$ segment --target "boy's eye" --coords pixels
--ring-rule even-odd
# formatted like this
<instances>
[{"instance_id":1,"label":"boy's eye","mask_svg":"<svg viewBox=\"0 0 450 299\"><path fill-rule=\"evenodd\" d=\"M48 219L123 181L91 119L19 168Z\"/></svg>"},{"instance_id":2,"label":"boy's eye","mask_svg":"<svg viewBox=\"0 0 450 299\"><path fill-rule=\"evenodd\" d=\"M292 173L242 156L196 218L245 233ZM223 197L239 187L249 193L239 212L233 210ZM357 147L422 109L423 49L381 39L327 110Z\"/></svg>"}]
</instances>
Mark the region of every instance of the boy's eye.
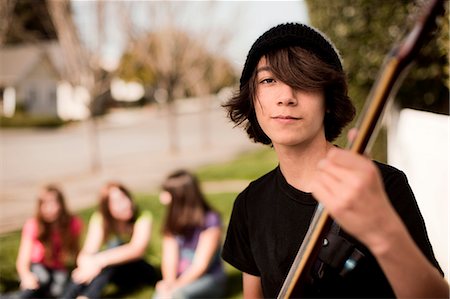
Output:
<instances>
[{"instance_id":1,"label":"boy's eye","mask_svg":"<svg viewBox=\"0 0 450 299\"><path fill-rule=\"evenodd\" d=\"M275 79L271 78L267 78L260 81L260 83L264 84L268 84L276 82L275 81Z\"/></svg>"}]
</instances>

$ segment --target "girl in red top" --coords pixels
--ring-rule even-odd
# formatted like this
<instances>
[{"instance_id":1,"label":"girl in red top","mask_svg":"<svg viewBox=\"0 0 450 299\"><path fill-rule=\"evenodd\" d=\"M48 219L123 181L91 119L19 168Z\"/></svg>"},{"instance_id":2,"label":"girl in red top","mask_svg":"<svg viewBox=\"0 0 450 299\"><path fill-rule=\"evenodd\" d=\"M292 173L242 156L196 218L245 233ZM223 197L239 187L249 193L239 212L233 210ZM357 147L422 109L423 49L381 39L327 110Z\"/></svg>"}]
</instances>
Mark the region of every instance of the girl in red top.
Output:
<instances>
[{"instance_id":1,"label":"girl in red top","mask_svg":"<svg viewBox=\"0 0 450 299\"><path fill-rule=\"evenodd\" d=\"M68 265L73 264L79 249L79 239L82 223L80 219L70 214L66 207L65 201L62 192L56 186L50 185L43 188L38 199L37 211L35 217L28 219L23 228L22 234L16 266L20 279L20 286L21 290L18 294L20 298L43 298L56 297L60 295L67 280L68 274Z\"/></svg>"}]
</instances>

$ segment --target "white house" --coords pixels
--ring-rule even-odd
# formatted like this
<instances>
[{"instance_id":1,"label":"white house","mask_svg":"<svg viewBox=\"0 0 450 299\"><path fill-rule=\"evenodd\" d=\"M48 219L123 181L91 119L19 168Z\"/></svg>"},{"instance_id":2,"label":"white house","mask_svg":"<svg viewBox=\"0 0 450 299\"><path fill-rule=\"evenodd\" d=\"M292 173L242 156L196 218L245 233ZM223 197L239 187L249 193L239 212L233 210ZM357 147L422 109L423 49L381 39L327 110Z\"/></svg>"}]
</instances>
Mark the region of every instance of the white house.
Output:
<instances>
[{"instance_id":1,"label":"white house","mask_svg":"<svg viewBox=\"0 0 450 299\"><path fill-rule=\"evenodd\" d=\"M61 48L57 41L50 42L41 42L30 44L25 44L6 46L0 49L0 96L3 100L3 114L6 116L13 116L18 105L22 107L24 111L30 115L51 116L57 116L64 120L73 119L83 119L89 116L88 104L90 101L89 93L82 86L73 86L65 79L66 69Z\"/></svg>"}]
</instances>

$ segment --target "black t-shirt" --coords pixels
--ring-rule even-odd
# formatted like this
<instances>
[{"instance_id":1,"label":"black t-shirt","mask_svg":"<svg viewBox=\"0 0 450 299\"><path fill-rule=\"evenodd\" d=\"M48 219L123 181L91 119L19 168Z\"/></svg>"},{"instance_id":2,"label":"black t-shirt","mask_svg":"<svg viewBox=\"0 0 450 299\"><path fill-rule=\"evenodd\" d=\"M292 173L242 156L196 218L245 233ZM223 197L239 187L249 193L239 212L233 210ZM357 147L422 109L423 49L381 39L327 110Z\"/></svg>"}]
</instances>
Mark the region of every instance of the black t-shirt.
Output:
<instances>
[{"instance_id":1,"label":"black t-shirt","mask_svg":"<svg viewBox=\"0 0 450 299\"><path fill-rule=\"evenodd\" d=\"M254 181L239 195L235 201L222 253L223 259L241 271L261 278L263 293L265 298L273 298L277 296L309 226L310 221L317 205L311 194L300 191L288 184L278 166L273 171ZM353 240L358 249L366 255L352 272L344 277L337 274L331 274L327 276L310 296L315 297L395 297L391 287L375 259L363 245ZM442 273L435 259L426 231L424 223L413 194L407 182L406 176L400 171L388 165L377 163L383 177L386 191L394 207L403 220L414 240L425 255Z\"/></svg>"}]
</instances>

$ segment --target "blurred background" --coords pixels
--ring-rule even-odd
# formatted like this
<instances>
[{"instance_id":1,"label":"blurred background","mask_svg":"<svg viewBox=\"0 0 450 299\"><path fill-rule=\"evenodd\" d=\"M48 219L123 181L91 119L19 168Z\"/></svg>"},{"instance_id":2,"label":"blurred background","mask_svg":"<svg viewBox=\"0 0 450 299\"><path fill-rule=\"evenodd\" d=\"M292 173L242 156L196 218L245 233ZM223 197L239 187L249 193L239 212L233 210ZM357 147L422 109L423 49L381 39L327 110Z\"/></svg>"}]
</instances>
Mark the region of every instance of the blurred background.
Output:
<instances>
[{"instance_id":1,"label":"blurred background","mask_svg":"<svg viewBox=\"0 0 450 299\"><path fill-rule=\"evenodd\" d=\"M63 187L71 210L87 214L95 206L99 189L108 180L119 180L142 197L143 204L153 204L159 185L168 172L181 167L189 168L199 175L205 190L214 201L216 194L227 194L216 199L227 220L235 196L248 182L276 166L276 161L271 149L250 142L241 128L234 128L221 105L235 90L248 50L257 37L272 26L285 22L301 22L311 24L327 34L340 51L350 83L350 94L360 112L386 55L394 44L410 30L424 1L327 0L278 1L139 1L1 0L0 5L0 246L0 291L11 288L19 231L26 219L34 214L37 192L42 185L53 181ZM444 1L446 12L438 21L438 28L416 59L385 116L371 155L406 172L423 213L435 252L448 278L449 152L449 44L448 1ZM149 254L151 259L159 259L157 241ZM337 144L345 145L343 137Z\"/></svg>"}]
</instances>

